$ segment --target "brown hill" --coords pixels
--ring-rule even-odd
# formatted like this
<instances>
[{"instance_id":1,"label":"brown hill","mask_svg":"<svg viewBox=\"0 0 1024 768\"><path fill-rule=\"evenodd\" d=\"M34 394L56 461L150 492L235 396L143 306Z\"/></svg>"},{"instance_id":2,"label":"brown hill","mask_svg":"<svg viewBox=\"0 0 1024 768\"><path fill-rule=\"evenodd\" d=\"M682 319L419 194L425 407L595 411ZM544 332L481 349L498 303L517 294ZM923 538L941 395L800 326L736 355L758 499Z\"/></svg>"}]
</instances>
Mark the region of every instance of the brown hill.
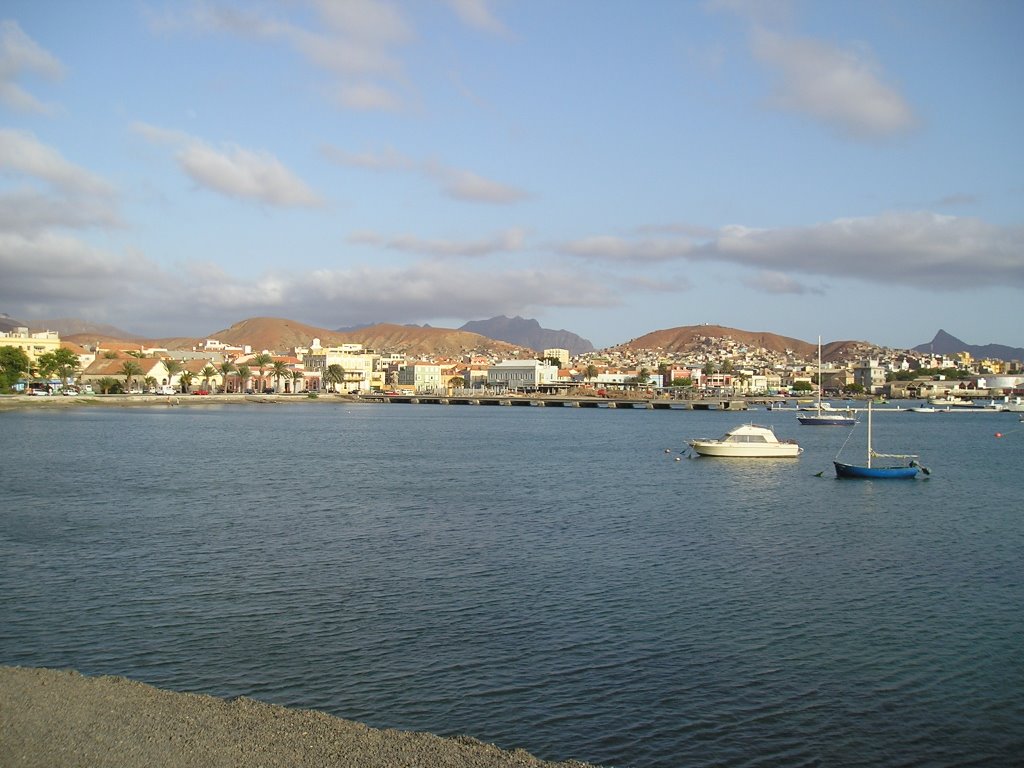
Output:
<instances>
[{"instance_id":1,"label":"brown hill","mask_svg":"<svg viewBox=\"0 0 1024 768\"><path fill-rule=\"evenodd\" d=\"M215 332L209 336L229 344L238 345L247 344L258 350L284 351L296 346L309 346L315 337L324 347L348 343L358 343L367 348L385 352L396 352L414 356L423 355L459 356L474 352L492 352L504 355L513 355L519 348L504 342L492 340L475 333L439 328L426 328L383 323L351 331L340 332L308 325L287 319L261 317L244 320L226 329Z\"/></svg>"},{"instance_id":2,"label":"brown hill","mask_svg":"<svg viewBox=\"0 0 1024 768\"><path fill-rule=\"evenodd\" d=\"M810 342L766 332L752 332L715 325L700 325L680 327L655 331L622 344L619 348L633 350L663 350L670 353L684 353L697 351L704 345L717 349L718 341L708 341L728 338L754 348L763 348L779 354L791 353L798 359L809 360L817 357L817 342ZM823 344L822 355L824 360L842 359L853 348L865 346L862 342L838 341Z\"/></svg>"}]
</instances>

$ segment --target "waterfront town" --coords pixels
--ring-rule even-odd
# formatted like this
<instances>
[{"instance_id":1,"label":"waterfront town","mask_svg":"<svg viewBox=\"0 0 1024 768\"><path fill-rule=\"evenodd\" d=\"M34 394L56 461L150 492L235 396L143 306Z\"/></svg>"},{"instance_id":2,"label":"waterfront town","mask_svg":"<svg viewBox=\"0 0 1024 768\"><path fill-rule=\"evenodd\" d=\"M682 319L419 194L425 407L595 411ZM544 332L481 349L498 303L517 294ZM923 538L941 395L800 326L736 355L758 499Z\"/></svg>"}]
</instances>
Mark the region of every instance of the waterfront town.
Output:
<instances>
[{"instance_id":1,"label":"waterfront town","mask_svg":"<svg viewBox=\"0 0 1024 768\"><path fill-rule=\"evenodd\" d=\"M206 339L185 349L168 349L139 343L99 342L82 346L60 338L59 332L18 327L0 333L0 353L12 348L4 358L4 392L46 395L152 394L157 395L276 394L306 395L337 394L352 396L496 394L564 394L573 396L663 398L794 396L818 392L832 396L867 395L894 399L989 398L1020 396L1024 390L1022 362L972 358L970 354L939 355L858 344L846 349L844 359L833 359L820 367L816 356L755 347L729 336L708 336L686 354L619 347L571 356L567 349L516 349L503 357L492 350L473 352L456 358L368 349L356 342L323 347L319 338L310 338L308 346L270 350ZM21 371L12 371L10 359L22 360Z\"/></svg>"}]
</instances>

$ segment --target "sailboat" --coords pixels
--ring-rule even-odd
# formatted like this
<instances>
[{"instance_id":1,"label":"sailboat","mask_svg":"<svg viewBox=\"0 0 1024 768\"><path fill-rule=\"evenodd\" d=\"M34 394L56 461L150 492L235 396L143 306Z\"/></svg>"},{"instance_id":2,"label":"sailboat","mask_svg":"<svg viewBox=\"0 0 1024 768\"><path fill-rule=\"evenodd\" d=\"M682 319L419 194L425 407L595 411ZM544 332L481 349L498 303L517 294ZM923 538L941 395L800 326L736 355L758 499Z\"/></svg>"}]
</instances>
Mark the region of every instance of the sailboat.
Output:
<instances>
[{"instance_id":1,"label":"sailboat","mask_svg":"<svg viewBox=\"0 0 1024 768\"><path fill-rule=\"evenodd\" d=\"M862 465L842 463L838 459L838 454L834 463L837 478L878 479L913 479L920 471L926 474L931 474L928 470L916 462L917 456L906 454L881 454L874 451L872 445L872 408L869 400L867 412L867 453L866 464ZM909 459L909 463L902 465L879 466L873 463L873 458L890 458Z\"/></svg>"},{"instance_id":2,"label":"sailboat","mask_svg":"<svg viewBox=\"0 0 1024 768\"><path fill-rule=\"evenodd\" d=\"M851 426L857 423L856 418L851 410L841 411L834 410L827 404L823 404L821 399L822 387L822 371L821 338L819 335L818 340L818 385L817 404L811 415L798 416L798 421L803 425L812 425Z\"/></svg>"}]
</instances>

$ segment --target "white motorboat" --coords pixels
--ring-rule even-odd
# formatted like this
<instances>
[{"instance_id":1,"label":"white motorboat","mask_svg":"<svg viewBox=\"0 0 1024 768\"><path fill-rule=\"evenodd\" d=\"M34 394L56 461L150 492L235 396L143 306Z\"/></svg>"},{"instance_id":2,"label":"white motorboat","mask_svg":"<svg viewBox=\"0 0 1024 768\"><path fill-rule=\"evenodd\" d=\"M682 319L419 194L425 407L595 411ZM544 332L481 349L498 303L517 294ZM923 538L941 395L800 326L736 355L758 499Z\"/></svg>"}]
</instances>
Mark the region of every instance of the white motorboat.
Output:
<instances>
[{"instance_id":1,"label":"white motorboat","mask_svg":"<svg viewBox=\"0 0 1024 768\"><path fill-rule=\"evenodd\" d=\"M716 439L705 438L690 440L688 444L698 454L702 456L755 458L793 458L799 456L803 450L796 442L788 440L779 441L771 428L753 424L743 424L727 432L723 437Z\"/></svg>"}]
</instances>

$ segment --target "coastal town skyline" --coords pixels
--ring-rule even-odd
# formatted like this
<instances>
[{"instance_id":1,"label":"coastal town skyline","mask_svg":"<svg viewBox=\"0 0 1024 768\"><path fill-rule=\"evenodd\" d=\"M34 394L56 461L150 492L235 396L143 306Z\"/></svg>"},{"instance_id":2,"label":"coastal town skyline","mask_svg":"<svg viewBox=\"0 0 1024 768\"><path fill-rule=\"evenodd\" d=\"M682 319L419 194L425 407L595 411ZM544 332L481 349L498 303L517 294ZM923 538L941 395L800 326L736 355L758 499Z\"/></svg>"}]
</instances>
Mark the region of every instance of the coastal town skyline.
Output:
<instances>
[{"instance_id":1,"label":"coastal town skyline","mask_svg":"<svg viewBox=\"0 0 1024 768\"><path fill-rule=\"evenodd\" d=\"M1013 33L1024 23L1024 6L999 3L650 2L639 11L617 4L439 0L435 2L155 3L49 4L11 0L0 17L0 310L19 320L78 318L148 337L205 336L247 317L290 317L326 329L382 322L449 328L496 315L535 317L544 328L568 330L605 349L659 329L702 323L769 332L797 339L857 339L899 350L921 345L943 327L969 343L1024 347L1024 329L1012 321L1024 287L1020 133L1024 125L1024 99L1014 81L1024 62Z\"/></svg>"}]
</instances>

